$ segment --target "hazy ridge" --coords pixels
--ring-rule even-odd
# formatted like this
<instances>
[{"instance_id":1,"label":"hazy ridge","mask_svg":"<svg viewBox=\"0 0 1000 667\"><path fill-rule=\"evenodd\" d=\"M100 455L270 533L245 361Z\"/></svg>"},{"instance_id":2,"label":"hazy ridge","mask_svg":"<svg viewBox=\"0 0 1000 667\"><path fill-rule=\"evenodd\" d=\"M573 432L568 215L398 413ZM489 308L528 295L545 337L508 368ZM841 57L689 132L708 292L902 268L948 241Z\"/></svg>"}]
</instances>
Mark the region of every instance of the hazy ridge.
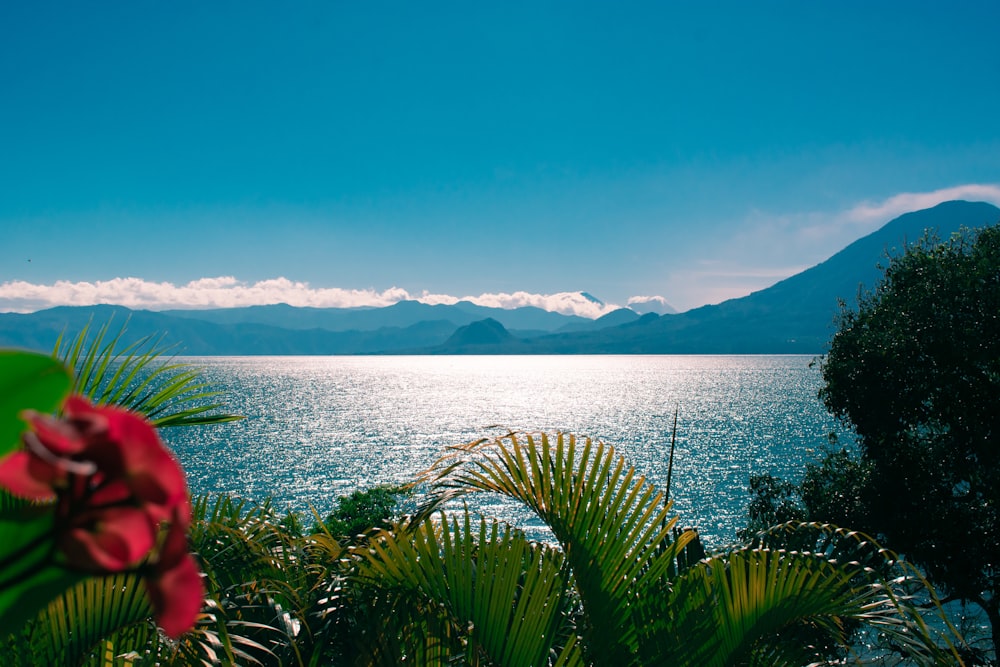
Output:
<instances>
[{"instance_id":1,"label":"hazy ridge","mask_svg":"<svg viewBox=\"0 0 1000 667\"><path fill-rule=\"evenodd\" d=\"M176 344L175 353L187 355L436 354L667 354L759 354L822 353L834 330L839 298L852 304L860 286L873 286L888 253L916 240L929 228L943 239L962 227L981 227L1000 223L1000 209L988 203L955 201L900 216L816 266L747 296L673 315L639 314L624 308L594 320L526 307L506 310L462 302L451 305L430 305L407 300L384 308L299 308L282 304L231 309L151 311L114 306L58 307L29 314L0 313L0 346L50 351L61 331L74 333L91 321L98 326L112 318L114 330L127 321L124 343L150 335L162 335L164 344Z\"/></svg>"}]
</instances>

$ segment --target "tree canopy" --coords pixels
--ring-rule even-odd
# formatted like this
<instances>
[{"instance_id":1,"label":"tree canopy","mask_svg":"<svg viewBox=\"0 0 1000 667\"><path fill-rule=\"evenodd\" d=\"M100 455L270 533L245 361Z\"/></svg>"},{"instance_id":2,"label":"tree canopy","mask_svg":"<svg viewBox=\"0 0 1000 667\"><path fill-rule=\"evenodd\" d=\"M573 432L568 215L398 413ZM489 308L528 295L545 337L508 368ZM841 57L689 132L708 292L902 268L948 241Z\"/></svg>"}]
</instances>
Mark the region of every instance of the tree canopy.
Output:
<instances>
[{"instance_id":1,"label":"tree canopy","mask_svg":"<svg viewBox=\"0 0 1000 667\"><path fill-rule=\"evenodd\" d=\"M1000 365L1000 225L976 231L964 230L941 244L929 236L890 259L878 286L859 296L857 309L843 308L838 329L821 364L824 386L819 394L829 410L857 433L859 460L838 452L808 471L800 490L811 520L856 521L851 527L874 532L889 547L921 566L944 595L981 605L992 622L995 646L1000 642L1000 473Z\"/></svg>"}]
</instances>

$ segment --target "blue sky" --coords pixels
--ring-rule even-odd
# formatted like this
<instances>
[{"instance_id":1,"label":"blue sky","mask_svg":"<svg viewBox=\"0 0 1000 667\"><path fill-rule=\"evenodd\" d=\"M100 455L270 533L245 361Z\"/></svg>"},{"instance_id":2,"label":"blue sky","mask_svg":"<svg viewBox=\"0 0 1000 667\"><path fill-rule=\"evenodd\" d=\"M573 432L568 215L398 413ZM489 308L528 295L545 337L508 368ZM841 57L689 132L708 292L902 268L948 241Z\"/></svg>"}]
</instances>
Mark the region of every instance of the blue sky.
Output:
<instances>
[{"instance_id":1,"label":"blue sky","mask_svg":"<svg viewBox=\"0 0 1000 667\"><path fill-rule=\"evenodd\" d=\"M0 310L28 310L61 303L112 302L151 308L286 301L303 305L381 304L406 296L438 301L469 296L497 305L529 303L584 312L575 292L586 291L614 305L657 294L681 310L746 294L814 264L903 212L955 197L1000 202L1000 50L995 46L1000 3L984 2L505 2L501 3L303 2L49 2L0 3Z\"/></svg>"}]
</instances>

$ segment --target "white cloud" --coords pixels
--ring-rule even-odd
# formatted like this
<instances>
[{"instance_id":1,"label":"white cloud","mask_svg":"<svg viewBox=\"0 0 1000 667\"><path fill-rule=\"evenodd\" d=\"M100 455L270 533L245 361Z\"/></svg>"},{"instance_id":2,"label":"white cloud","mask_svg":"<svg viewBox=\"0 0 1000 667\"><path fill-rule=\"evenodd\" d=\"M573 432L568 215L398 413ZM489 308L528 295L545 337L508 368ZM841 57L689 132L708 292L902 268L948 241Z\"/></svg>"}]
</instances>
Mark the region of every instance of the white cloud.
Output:
<instances>
[{"instance_id":1,"label":"white cloud","mask_svg":"<svg viewBox=\"0 0 1000 667\"><path fill-rule=\"evenodd\" d=\"M904 213L954 199L985 201L1000 205L1000 184L968 184L926 192L904 192L879 201L865 201L838 211L810 211L775 214L755 210L724 237L712 239L704 257L689 256L664 267L661 280L653 290L668 295L670 303L681 310L738 297L769 286L830 257L850 243ZM551 311L595 318L620 307L614 304L599 304L578 292L540 294L522 291L459 297L447 294L425 292L414 294L395 286L383 290L319 287L282 277L249 283L232 276L205 277L180 285L131 277L91 282L58 281L50 285L16 281L0 283L0 311L31 312L60 305L116 304L138 309L161 310L173 308L218 308L285 303L295 306L328 307L385 306L411 298L430 304L452 304L462 299L486 306L505 308L532 306ZM662 296L634 296L627 303L650 306L668 303Z\"/></svg>"},{"instance_id":2,"label":"white cloud","mask_svg":"<svg viewBox=\"0 0 1000 667\"><path fill-rule=\"evenodd\" d=\"M877 227L904 213L929 208L946 201L957 200L984 201L1000 206L1000 184L966 184L923 193L900 193L880 202L863 202L849 210L845 216L846 220L867 223L874 223Z\"/></svg>"},{"instance_id":3,"label":"white cloud","mask_svg":"<svg viewBox=\"0 0 1000 667\"><path fill-rule=\"evenodd\" d=\"M385 306L410 297L406 290L394 287L380 292L373 289L312 288L308 283L293 281L283 277L251 283L242 282L231 276L198 279L179 286L168 282L152 282L133 277L91 282L58 281L51 285L41 285L20 281L0 283L0 310L26 312L59 305L116 304L138 309L161 310L175 308L217 308L284 303L296 306L334 307Z\"/></svg>"},{"instance_id":4,"label":"white cloud","mask_svg":"<svg viewBox=\"0 0 1000 667\"><path fill-rule=\"evenodd\" d=\"M133 277L91 282L58 281L51 285L34 284L23 281L11 281L0 284L0 312L30 312L61 305L78 306L100 304L111 304L147 310L218 308L284 303L300 307L384 307L403 300L415 299L430 304L452 304L463 299L484 306L510 309L525 306L534 306L550 311L595 318L619 307L612 304L598 304L579 293L536 294L525 292L486 294L462 297L425 292L415 297L403 288L393 287L383 290L312 287L308 282L295 281L282 277L247 284L229 275L211 278L203 278L179 285L167 282L152 282Z\"/></svg>"},{"instance_id":5,"label":"white cloud","mask_svg":"<svg viewBox=\"0 0 1000 667\"><path fill-rule=\"evenodd\" d=\"M674 313L678 311L662 296L655 295L653 296L633 296L628 299L627 306L639 313L643 314L652 312L662 314Z\"/></svg>"},{"instance_id":6,"label":"white cloud","mask_svg":"<svg viewBox=\"0 0 1000 667\"><path fill-rule=\"evenodd\" d=\"M513 293L483 294L477 296L468 296L461 299L484 306L508 309L529 306L533 306L545 310L570 315L576 315L594 319L619 308L617 305L596 303L579 292L564 292L553 294L537 294L521 291Z\"/></svg>"},{"instance_id":7,"label":"white cloud","mask_svg":"<svg viewBox=\"0 0 1000 667\"><path fill-rule=\"evenodd\" d=\"M734 235L732 246L739 249L749 249L767 258L779 251L789 258L794 254L809 261L821 261L861 237L874 231L898 216L913 211L930 208L946 201L956 200L985 201L1000 206L1000 184L967 184L928 192L910 192L900 193L879 201L863 201L845 210L833 211L812 211L776 214L755 210L748 216L743 230Z\"/></svg>"},{"instance_id":8,"label":"white cloud","mask_svg":"<svg viewBox=\"0 0 1000 667\"><path fill-rule=\"evenodd\" d=\"M876 230L902 214L935 206L942 202L959 199L988 202L1000 205L1000 184L966 184L927 192L904 192L876 201L864 201L845 209L830 211L784 212L776 215L756 209L748 215L740 227L714 249L711 261L701 260L673 273L675 290L666 290L683 307L746 295L825 260L860 238Z\"/></svg>"}]
</instances>

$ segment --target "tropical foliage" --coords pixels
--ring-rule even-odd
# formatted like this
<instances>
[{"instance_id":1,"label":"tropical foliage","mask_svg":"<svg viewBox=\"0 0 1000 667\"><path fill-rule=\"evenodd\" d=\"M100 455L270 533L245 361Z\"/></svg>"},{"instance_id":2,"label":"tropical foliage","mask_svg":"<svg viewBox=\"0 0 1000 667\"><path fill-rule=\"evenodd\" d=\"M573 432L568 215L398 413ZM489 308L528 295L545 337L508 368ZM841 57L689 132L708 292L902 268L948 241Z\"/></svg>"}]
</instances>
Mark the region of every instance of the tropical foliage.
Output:
<instances>
[{"instance_id":1,"label":"tropical foliage","mask_svg":"<svg viewBox=\"0 0 1000 667\"><path fill-rule=\"evenodd\" d=\"M762 476L752 481L751 524L757 529L783 515L848 525L873 535L917 565L950 601L957 615L976 616L992 635L971 660L996 664L1000 639L1000 531L1000 459L996 443L1000 428L1000 412L996 409L1000 380L1000 225L975 231L964 230L941 243L929 235L890 259L877 286L859 295L857 308L844 308L827 356L819 361L824 383L819 395L831 412L857 434L857 447L831 449L820 462L808 465L798 485Z\"/></svg>"},{"instance_id":2,"label":"tropical foliage","mask_svg":"<svg viewBox=\"0 0 1000 667\"><path fill-rule=\"evenodd\" d=\"M880 284L869 294L862 295L857 310L845 310L827 356L821 364L824 381L821 397L831 412L853 428L859 437L859 466L866 472L855 496L869 524L889 544L923 567L932 581L947 594L981 607L992 625L994 650L1000 647L1000 535L996 528L1000 519L1000 458L997 447L1000 425L997 399L1000 385L1000 226L974 231L964 230L941 244L928 237L890 260ZM976 536L964 544L952 539L955 534Z\"/></svg>"},{"instance_id":3,"label":"tropical foliage","mask_svg":"<svg viewBox=\"0 0 1000 667\"><path fill-rule=\"evenodd\" d=\"M671 665L808 664L843 658L850 652L849 633L854 626L867 627L894 638L896 648L917 664L954 664L958 655L951 649L956 637L931 632L916 609L907 604L912 587L927 590L915 574L864 537L827 526L791 523L762 534L751 544L706 556L694 532L676 530L676 518L670 517L670 503L609 446L568 435L510 436L456 448L422 476L431 485L429 509L473 492L501 493L528 505L553 532L573 608L566 618L572 627L552 635L576 637L582 665ZM802 636L815 638L817 632L825 643L800 643ZM799 550L778 547L798 543Z\"/></svg>"},{"instance_id":4,"label":"tropical foliage","mask_svg":"<svg viewBox=\"0 0 1000 667\"><path fill-rule=\"evenodd\" d=\"M379 493L347 500L309 532L300 519L275 512L268 502L255 503L226 496L193 499L187 542L201 569L204 598L193 629L173 639L159 628L139 570L54 582L37 608L22 607L17 622L4 620L1 636L6 664L115 665L119 664L238 665L787 665L860 663L877 656L854 648L868 633L888 639L877 644L915 665L960 664L961 641L932 605L928 611L913 604L935 599L919 575L864 536L819 524L789 523L756 533L744 544L709 555L693 530L680 530L669 499L610 446L568 434L514 434L454 447L417 478L412 488L421 501L414 515L400 518ZM62 348L79 375L73 376L60 363L34 355L0 387L0 431L5 443L15 443L26 425L13 417L22 406L52 413L71 390L99 405L125 405L165 426L224 420L203 407L210 391L184 369L160 391L146 382L147 374L160 375L143 352L115 353L114 344L89 342ZM543 541L474 510L483 494L498 494L531 510L548 531ZM0 511L12 536L17 518L34 507L2 493ZM358 517L364 517L345 528L331 520Z\"/></svg>"},{"instance_id":5,"label":"tropical foliage","mask_svg":"<svg viewBox=\"0 0 1000 667\"><path fill-rule=\"evenodd\" d=\"M402 503L410 498L413 493L412 486L396 485L379 485L368 489L360 489L338 499L335 507L323 521L323 525L314 527L313 534L325 531L348 542L374 527L390 527L392 518L401 514Z\"/></svg>"},{"instance_id":6,"label":"tropical foliage","mask_svg":"<svg viewBox=\"0 0 1000 667\"><path fill-rule=\"evenodd\" d=\"M0 350L0 577L0 640L8 644L4 661L13 664L75 664L113 650L116 642L147 644L184 631L202 604L201 582L187 547L189 509L185 475L163 446L149 420L160 426L205 424L232 420L237 417L212 413L218 407L205 401L213 396L194 369L168 361L155 341L142 341L120 352L115 349L121 333L107 340L107 324L92 338L85 329L72 343L59 343L53 356Z\"/></svg>"}]
</instances>

